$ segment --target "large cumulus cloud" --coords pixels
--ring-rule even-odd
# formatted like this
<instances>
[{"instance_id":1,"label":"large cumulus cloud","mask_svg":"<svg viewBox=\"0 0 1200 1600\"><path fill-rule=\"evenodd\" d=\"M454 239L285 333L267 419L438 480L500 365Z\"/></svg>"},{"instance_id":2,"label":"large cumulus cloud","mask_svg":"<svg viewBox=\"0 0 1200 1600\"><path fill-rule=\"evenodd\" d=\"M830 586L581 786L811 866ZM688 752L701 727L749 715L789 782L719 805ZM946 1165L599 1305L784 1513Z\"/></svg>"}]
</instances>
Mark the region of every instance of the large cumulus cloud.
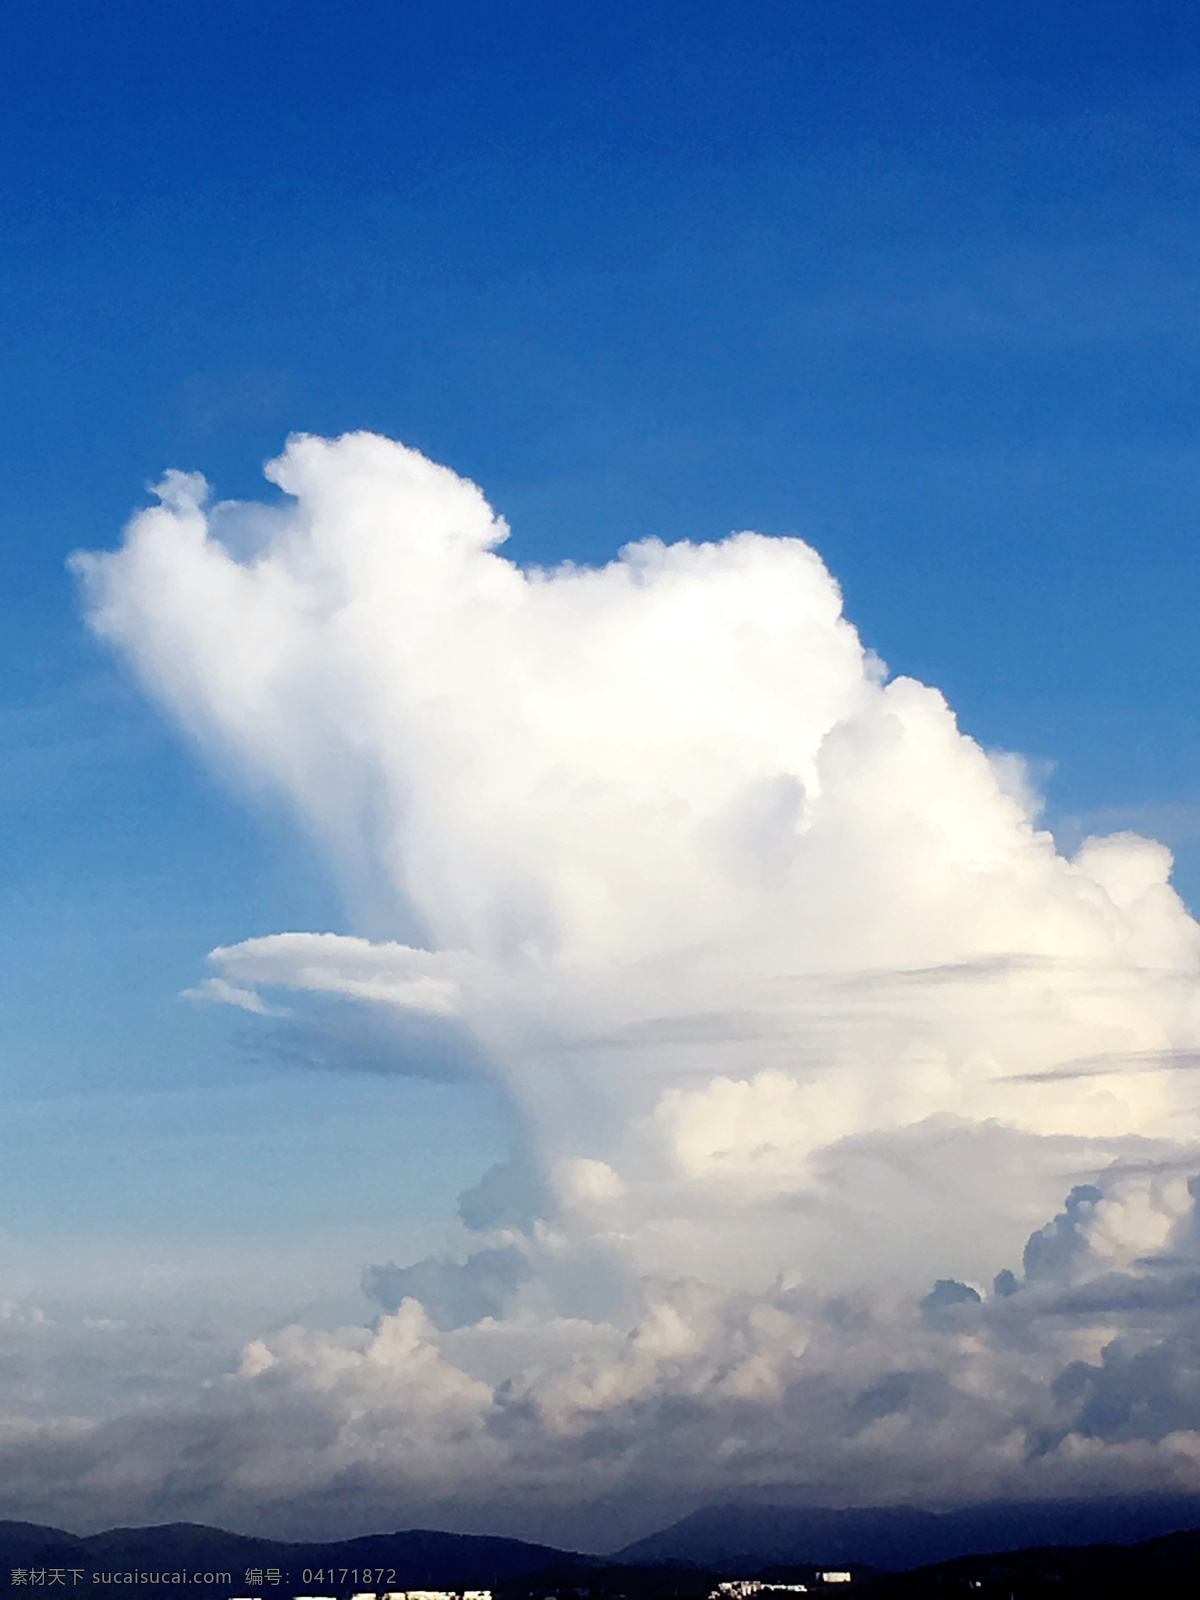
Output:
<instances>
[{"instance_id":1,"label":"large cumulus cloud","mask_svg":"<svg viewBox=\"0 0 1200 1600\"><path fill-rule=\"evenodd\" d=\"M1170 886L1170 852L1130 833L1090 839L1069 859L1037 825L1037 803L1018 757L989 755L963 733L937 690L888 674L843 616L837 584L807 544L743 533L713 545L632 544L604 569L522 570L498 553L507 531L475 486L398 444L366 434L294 440L267 472L286 497L271 507L207 503L203 480L172 473L114 553L76 557L93 628L123 652L156 700L236 780L282 797L337 865L360 937L291 931L218 949L194 994L271 1014L307 1003L356 1005L393 1020L401 1067L487 1075L515 1107L526 1141L514 1164L463 1199L479 1241L465 1261L378 1266L367 1276L386 1312L377 1329L336 1340L295 1329L248 1351L238 1393L324 1408L336 1441L313 1474L403 1474L405 1428L425 1429L443 1488L505 1480L532 1494L572 1462L571 1493L585 1497L671 1481L703 1492L780 1483L841 1499L894 1498L920 1477L925 1494L1013 1492L1018 1483L1177 1481L1196 1471L1190 1288L1196 1251L1189 1174L1199 1169L1200 931ZM260 1462L255 1493L276 1493Z\"/></svg>"}]
</instances>

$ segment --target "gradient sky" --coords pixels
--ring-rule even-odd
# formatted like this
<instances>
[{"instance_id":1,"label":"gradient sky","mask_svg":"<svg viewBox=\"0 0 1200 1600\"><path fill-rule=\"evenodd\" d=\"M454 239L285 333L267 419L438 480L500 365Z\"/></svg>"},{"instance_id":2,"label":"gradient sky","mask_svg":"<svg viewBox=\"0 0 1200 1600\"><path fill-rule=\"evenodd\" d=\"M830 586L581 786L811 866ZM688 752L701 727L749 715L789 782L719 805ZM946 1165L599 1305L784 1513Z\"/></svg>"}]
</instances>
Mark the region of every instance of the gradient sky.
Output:
<instances>
[{"instance_id":1,"label":"gradient sky","mask_svg":"<svg viewBox=\"0 0 1200 1600\"><path fill-rule=\"evenodd\" d=\"M360 5L46 0L0 17L0 617L0 756L5 1158L0 1164L0 1261L14 1294L124 1308L180 1286L315 1319L369 1318L358 1275L366 1261L415 1259L449 1236L456 1197L508 1150L506 1113L480 1085L314 1069L271 1053L245 1016L181 999L213 947L287 929L354 931L325 860L279 807L199 760L85 626L68 554L110 547L166 468L204 472L220 497L273 498L260 469L292 433L368 429L402 440L480 484L514 531L507 552L525 563L604 562L634 538L714 540L744 528L811 541L844 589L848 617L893 670L938 686L979 743L1027 756L1060 843L1132 826L1173 847L1180 893L1200 906L1200 717L1195 698L1200 480L1200 13L1184 3L742 3Z\"/></svg>"}]
</instances>

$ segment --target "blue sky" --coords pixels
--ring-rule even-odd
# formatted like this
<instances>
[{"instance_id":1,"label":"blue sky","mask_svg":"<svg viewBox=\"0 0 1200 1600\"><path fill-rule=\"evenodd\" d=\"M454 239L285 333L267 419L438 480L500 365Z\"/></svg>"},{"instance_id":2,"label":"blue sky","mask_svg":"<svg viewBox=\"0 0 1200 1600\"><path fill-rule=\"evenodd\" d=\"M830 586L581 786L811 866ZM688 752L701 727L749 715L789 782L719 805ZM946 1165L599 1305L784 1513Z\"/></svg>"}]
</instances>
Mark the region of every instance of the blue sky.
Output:
<instances>
[{"instance_id":1,"label":"blue sky","mask_svg":"<svg viewBox=\"0 0 1200 1600\"><path fill-rule=\"evenodd\" d=\"M0 745L3 1074L9 1153L0 1170L0 1232L14 1261L31 1247L68 1259L89 1239L154 1250L338 1236L347 1306L365 1260L419 1255L453 1214L455 1196L508 1148L504 1115L478 1086L309 1070L270 1058L241 1017L179 999L213 947L285 929L354 932L325 861L282 811L207 768L86 629L66 560L74 548L107 549L165 468L204 472L220 496L272 497L259 472L290 432L371 429L404 441L479 483L514 529L509 552L525 563L604 562L631 538L716 539L743 527L814 543L845 590L848 614L891 668L938 686L978 741L1030 757L1062 840L1133 825L1173 846L1183 895L1200 904L1200 727L1195 699L1200 481L1200 15L1186 4L640 4L199 4L46 0L0 18L0 618ZM281 1299L305 1304L302 1265Z\"/></svg>"}]
</instances>

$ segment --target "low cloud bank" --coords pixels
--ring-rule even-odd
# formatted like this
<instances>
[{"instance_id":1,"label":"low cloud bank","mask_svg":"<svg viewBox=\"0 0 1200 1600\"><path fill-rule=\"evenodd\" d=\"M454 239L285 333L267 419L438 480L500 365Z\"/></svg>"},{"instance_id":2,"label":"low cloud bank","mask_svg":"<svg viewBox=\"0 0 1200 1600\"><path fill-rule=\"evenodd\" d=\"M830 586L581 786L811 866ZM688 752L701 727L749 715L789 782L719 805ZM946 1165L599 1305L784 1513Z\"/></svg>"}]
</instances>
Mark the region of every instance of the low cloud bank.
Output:
<instances>
[{"instance_id":1,"label":"low cloud bank","mask_svg":"<svg viewBox=\"0 0 1200 1600\"><path fill-rule=\"evenodd\" d=\"M1200 1479L1200 1246L1190 1179L1200 1171L1200 930L1170 886L1170 852L1132 833L1087 839L1069 860L1037 825L1037 802L1019 758L983 752L932 688L887 674L842 615L838 586L808 545L744 533L712 545L633 544L603 570L522 571L498 553L506 532L475 486L395 443L362 433L333 441L296 437L267 474L288 496L280 506L206 505L203 480L172 473L115 553L76 557L93 628L122 651L165 711L237 782L282 796L336 865L365 938L292 931L216 950L195 995L276 1016L301 1039L308 1006L359 1006L373 1018L371 1068L479 1076L497 1085L521 1121L524 1149L463 1197L462 1218L477 1240L461 1261L373 1266L364 1280L384 1311L377 1326L332 1336L290 1328L248 1347L239 1374L174 1419L161 1438L203 1436L238 1504L507 1503L524 1506L768 1492L842 1504L1194 1487ZM76 1481L105 1482L108 1422L74 1440ZM175 1475L196 1515L220 1492Z\"/></svg>"},{"instance_id":2,"label":"low cloud bank","mask_svg":"<svg viewBox=\"0 0 1200 1600\"><path fill-rule=\"evenodd\" d=\"M920 1296L826 1295L800 1284L729 1293L697 1280L642 1279L630 1323L558 1316L546 1311L540 1285L523 1280L508 1315L443 1327L411 1296L373 1325L329 1333L293 1326L247 1344L233 1369L196 1381L169 1346L155 1353L138 1329L74 1328L12 1314L0 1326L0 1354L63 1372L105 1349L107 1367L142 1362L138 1405L101 1418L47 1413L43 1404L6 1420L0 1442L0 1494L10 1515L90 1527L131 1520L193 1519L293 1536L327 1536L410 1522L489 1528L609 1548L700 1502L739 1499L842 1505L920 1502L933 1505L1194 1491L1200 1466L1200 1252L1197 1248L1196 1184L1172 1172L1126 1172L1074 1190L1060 1213L1031 1236L1021 1262L978 1287L946 1279ZM503 1279L511 1264L473 1258L452 1288L459 1301ZM407 1285L385 1276L380 1289L421 1288L441 1308L448 1288L410 1268Z\"/></svg>"}]
</instances>

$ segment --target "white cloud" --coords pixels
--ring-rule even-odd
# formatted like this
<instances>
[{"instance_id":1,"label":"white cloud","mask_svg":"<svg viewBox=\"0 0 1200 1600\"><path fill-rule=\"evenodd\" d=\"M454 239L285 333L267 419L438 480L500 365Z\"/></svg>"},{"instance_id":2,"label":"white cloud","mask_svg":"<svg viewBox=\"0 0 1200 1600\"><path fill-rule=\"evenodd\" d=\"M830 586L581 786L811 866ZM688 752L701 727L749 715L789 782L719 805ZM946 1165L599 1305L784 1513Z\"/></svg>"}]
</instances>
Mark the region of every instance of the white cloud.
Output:
<instances>
[{"instance_id":1,"label":"white cloud","mask_svg":"<svg viewBox=\"0 0 1200 1600\"><path fill-rule=\"evenodd\" d=\"M919 1457L928 1494L1002 1487L1027 1473L1061 1483L1067 1427L1051 1468L1027 1440L1057 1425L1051 1383L1071 1355L1056 1334L1032 1369L1011 1355L1004 1329L1040 1327L1050 1270L992 1304L964 1299L923 1322L916 1309L938 1279L988 1284L1076 1184L1108 1183L1085 1231L1071 1212L1040 1254L1094 1277L1130 1273L1182 1227L1180 1175L1200 1167L1197 1076L1183 1069L1200 1046L1200 932L1170 885L1170 852L1129 832L1088 841L1068 860L1036 825L1038 802L1018 757L985 755L931 687L887 677L842 615L838 586L806 544L744 533L712 545L637 543L605 568L523 572L497 552L507 532L474 486L401 446L363 433L333 441L296 437L267 473L292 499L281 508L201 507L203 484L176 473L115 554L77 556L93 627L127 655L149 692L228 772L282 795L343 873L350 899L391 941L291 932L216 950L201 995L267 1008L260 990L340 995L465 1027L479 1048L471 1066L496 1080L523 1115L545 1203L535 1226L496 1223L483 1248L523 1252L527 1270L490 1287L479 1327L404 1335L404 1360L328 1355L291 1333L245 1381L309 1397L359 1390L364 1417L382 1407L421 1340L489 1380L428 1368L468 1447L430 1446L451 1480L493 1470L500 1449L514 1477L602 1423L610 1442L578 1480L582 1496L673 1473L705 1490L800 1481L848 1498L901 1494ZM839 1295L860 1306L859 1335L829 1331ZM671 1396L693 1408L694 1430L663 1429L661 1408ZM456 1292L469 1282L423 1264L393 1270ZM1135 1197L1124 1176L1136 1165L1177 1175ZM867 1415L854 1432L812 1384ZM364 1472L388 1450L355 1434L354 1448Z\"/></svg>"},{"instance_id":2,"label":"white cloud","mask_svg":"<svg viewBox=\"0 0 1200 1600\"><path fill-rule=\"evenodd\" d=\"M245 994L257 992L240 985L258 985L347 995L357 1000L380 1001L403 1008L440 1015L454 1015L458 1010L462 979L470 965L460 954L417 950L395 943L374 944L365 939L325 934L292 933L247 940L237 946L216 948L208 958L221 975L204 981L203 998L224 998L245 1006Z\"/></svg>"},{"instance_id":3,"label":"white cloud","mask_svg":"<svg viewBox=\"0 0 1200 1600\"><path fill-rule=\"evenodd\" d=\"M239 986L222 977L212 977L181 991L181 998L213 1003L230 1004L259 1015L278 1015L285 1014L278 1009L267 1005L257 991Z\"/></svg>"}]
</instances>

